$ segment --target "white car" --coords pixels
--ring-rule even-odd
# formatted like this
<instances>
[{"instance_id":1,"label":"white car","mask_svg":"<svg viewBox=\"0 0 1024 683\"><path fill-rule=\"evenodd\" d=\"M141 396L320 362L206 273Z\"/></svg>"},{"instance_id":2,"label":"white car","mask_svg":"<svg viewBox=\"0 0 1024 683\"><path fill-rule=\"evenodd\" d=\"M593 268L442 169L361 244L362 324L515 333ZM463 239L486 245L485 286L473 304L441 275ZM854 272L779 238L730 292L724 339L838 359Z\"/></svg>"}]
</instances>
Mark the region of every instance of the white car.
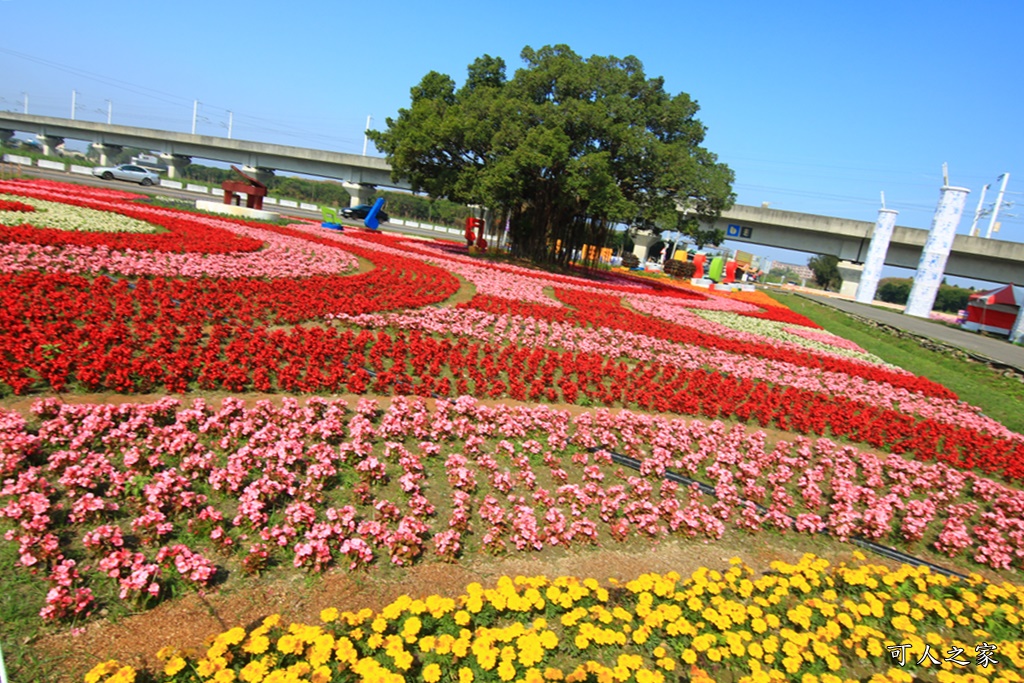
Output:
<instances>
[{"instance_id":1,"label":"white car","mask_svg":"<svg viewBox=\"0 0 1024 683\"><path fill-rule=\"evenodd\" d=\"M160 180L159 174L136 165L127 164L123 164L115 167L96 167L92 169L92 175L108 180L115 179L139 183L140 185L147 186L158 184Z\"/></svg>"}]
</instances>

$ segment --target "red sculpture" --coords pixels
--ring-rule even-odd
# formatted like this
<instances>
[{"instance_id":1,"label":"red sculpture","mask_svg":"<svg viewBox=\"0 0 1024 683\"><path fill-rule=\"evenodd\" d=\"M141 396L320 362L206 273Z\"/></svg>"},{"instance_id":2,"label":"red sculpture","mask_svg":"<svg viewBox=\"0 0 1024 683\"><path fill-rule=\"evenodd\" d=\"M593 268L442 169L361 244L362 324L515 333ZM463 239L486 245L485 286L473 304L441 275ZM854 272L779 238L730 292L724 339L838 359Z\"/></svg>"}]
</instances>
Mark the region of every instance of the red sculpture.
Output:
<instances>
[{"instance_id":1,"label":"red sculpture","mask_svg":"<svg viewBox=\"0 0 1024 683\"><path fill-rule=\"evenodd\" d=\"M268 192L267 186L243 172L233 164L231 168L248 182L229 180L222 182L222 189L224 193L224 204L234 204L239 205L239 193L247 194L245 206L252 209L261 210L263 198Z\"/></svg>"}]
</instances>

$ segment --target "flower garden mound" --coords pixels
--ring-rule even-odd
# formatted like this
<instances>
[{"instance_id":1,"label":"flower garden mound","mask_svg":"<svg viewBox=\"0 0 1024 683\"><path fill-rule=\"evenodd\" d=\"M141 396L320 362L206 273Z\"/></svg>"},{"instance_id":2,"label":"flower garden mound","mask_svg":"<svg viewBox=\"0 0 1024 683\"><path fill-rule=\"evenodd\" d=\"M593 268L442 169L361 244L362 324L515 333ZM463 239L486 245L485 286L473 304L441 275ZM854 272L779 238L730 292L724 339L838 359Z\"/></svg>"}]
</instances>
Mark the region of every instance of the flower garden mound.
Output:
<instances>
[{"instance_id":1,"label":"flower garden mound","mask_svg":"<svg viewBox=\"0 0 1024 683\"><path fill-rule=\"evenodd\" d=\"M0 186L0 395L25 397L61 393L184 394L149 405L63 404L59 397L40 400L28 417L0 410L0 525L21 573L49 591L38 612L55 629L120 605L143 611L180 594L216 590L246 573L352 571L373 564L405 569L428 558L464 567L468 557L523 557L669 539L828 534L871 539L959 569L1017 581L1024 561L1024 439L936 383L894 367L756 293L720 294L628 274L558 275L469 257L462 247L362 231L330 232L310 223L271 225L148 206L130 193L44 181L1 181ZM642 588L535 579L509 580L430 610L411 600L371 615L332 614L324 625L227 629L205 653L162 652L174 680L344 680L405 675L426 680L664 680L686 677L830 680L829 675L932 680L932 670L893 666L886 644L971 649L989 643L1012 665L971 668L972 676L1003 674L1019 663L1019 591L1011 585L991 588L896 570L829 568L811 559L756 580L737 567L718 577L705 570L684 584L669 576L641 578ZM193 392L312 394L305 404L286 398L278 406L230 398L219 409L186 396ZM368 400L349 405L323 397L338 392L388 396L387 410ZM89 680L131 680L135 671L104 663ZM664 479L669 470L708 484L714 497ZM770 446L758 427L786 430L793 436ZM612 450L639 459L638 472L614 464ZM528 407L486 406L482 400L531 402ZM598 410L593 406L655 411L656 415ZM704 600L696 612L675 596Z\"/></svg>"}]
</instances>

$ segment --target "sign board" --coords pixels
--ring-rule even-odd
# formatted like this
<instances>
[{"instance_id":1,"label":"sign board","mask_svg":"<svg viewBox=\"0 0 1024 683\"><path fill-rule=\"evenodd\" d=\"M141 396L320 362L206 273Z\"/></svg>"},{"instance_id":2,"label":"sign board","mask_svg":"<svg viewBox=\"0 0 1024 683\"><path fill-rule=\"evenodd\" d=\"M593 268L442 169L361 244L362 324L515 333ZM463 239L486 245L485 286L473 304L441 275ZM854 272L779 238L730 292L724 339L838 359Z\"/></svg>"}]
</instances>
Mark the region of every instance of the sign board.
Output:
<instances>
[{"instance_id":1,"label":"sign board","mask_svg":"<svg viewBox=\"0 0 1024 683\"><path fill-rule=\"evenodd\" d=\"M752 228L735 224L731 224L727 225L726 238L739 238L750 239L752 236Z\"/></svg>"},{"instance_id":2,"label":"sign board","mask_svg":"<svg viewBox=\"0 0 1024 683\"><path fill-rule=\"evenodd\" d=\"M753 260L753 254L743 251L737 250L734 256L736 261L741 264L746 265L750 265Z\"/></svg>"}]
</instances>

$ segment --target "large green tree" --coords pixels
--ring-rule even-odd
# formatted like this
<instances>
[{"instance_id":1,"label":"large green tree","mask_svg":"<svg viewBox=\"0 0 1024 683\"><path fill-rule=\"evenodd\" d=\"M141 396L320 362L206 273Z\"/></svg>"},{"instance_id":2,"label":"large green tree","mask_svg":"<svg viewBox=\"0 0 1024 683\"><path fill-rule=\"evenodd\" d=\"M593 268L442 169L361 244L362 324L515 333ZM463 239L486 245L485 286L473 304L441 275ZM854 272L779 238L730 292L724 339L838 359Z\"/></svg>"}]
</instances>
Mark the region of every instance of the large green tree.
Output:
<instances>
[{"instance_id":1,"label":"large green tree","mask_svg":"<svg viewBox=\"0 0 1024 683\"><path fill-rule=\"evenodd\" d=\"M839 273L838 266L839 258L833 255L827 254L825 255L817 255L810 258L808 262L808 266L812 272L816 282L827 290L837 291L842 286L842 279Z\"/></svg>"},{"instance_id":2,"label":"large green tree","mask_svg":"<svg viewBox=\"0 0 1024 683\"><path fill-rule=\"evenodd\" d=\"M395 177L407 179L415 190L461 203L487 205L496 211L499 225L508 220L513 254L535 260L564 262L580 244L604 245L614 225L624 224L659 230L689 228L694 220L711 221L733 203L733 172L702 145L706 128L695 116L699 107L687 94L669 95L661 78L647 78L637 57L580 57L565 45L523 49L524 66L508 80L502 59L484 55L469 65L466 81L458 89L452 77L431 71L411 91L411 105L387 120L387 130L370 132L371 139L387 156ZM682 218L679 209L686 208L688 218Z\"/></svg>"}]
</instances>

